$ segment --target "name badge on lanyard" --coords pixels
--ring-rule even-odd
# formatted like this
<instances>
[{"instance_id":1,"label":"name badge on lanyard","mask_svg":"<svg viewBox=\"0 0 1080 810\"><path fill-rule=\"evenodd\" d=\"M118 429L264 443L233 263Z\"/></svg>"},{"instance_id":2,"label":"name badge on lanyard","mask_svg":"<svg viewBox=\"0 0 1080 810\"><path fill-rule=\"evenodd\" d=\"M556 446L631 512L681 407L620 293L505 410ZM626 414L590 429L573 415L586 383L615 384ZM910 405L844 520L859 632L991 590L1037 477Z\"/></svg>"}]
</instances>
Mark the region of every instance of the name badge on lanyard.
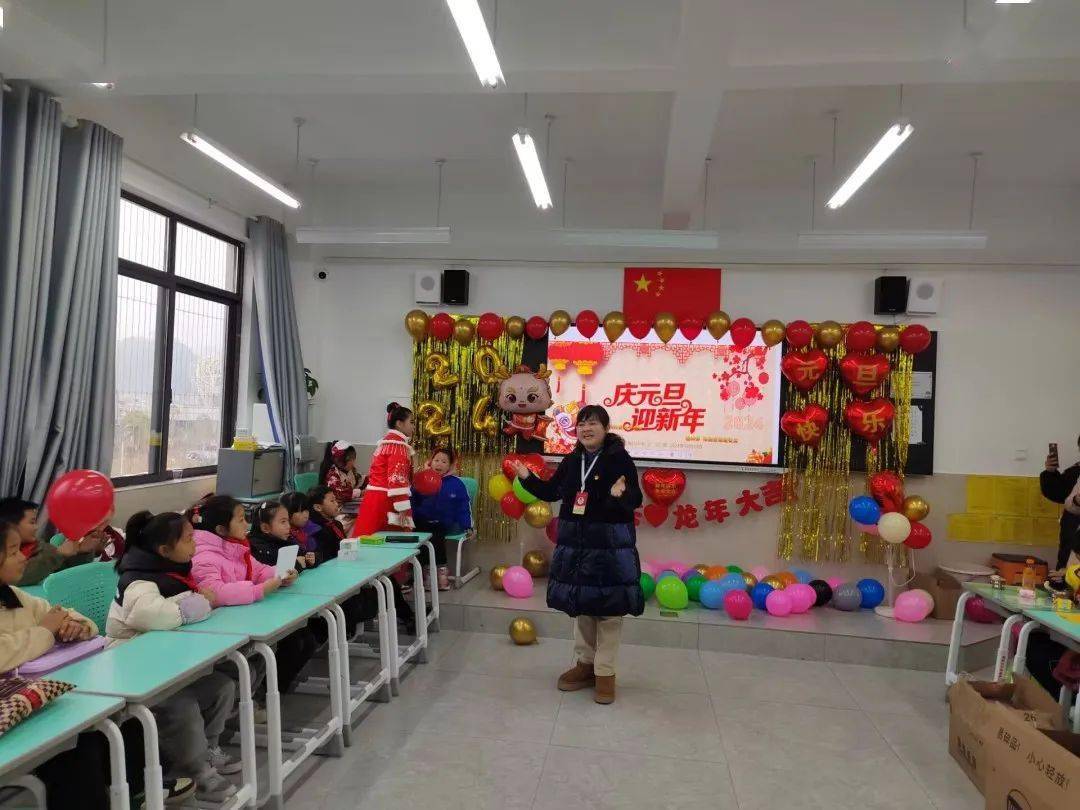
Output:
<instances>
[{"instance_id":1,"label":"name badge on lanyard","mask_svg":"<svg viewBox=\"0 0 1080 810\"><path fill-rule=\"evenodd\" d=\"M581 489L576 493L572 509L572 515L584 515L586 510L588 499L588 494L585 490L586 481L593 470L599 458L599 452L593 459L588 468L585 467L585 458L583 453L581 457L581 476L580 483Z\"/></svg>"}]
</instances>

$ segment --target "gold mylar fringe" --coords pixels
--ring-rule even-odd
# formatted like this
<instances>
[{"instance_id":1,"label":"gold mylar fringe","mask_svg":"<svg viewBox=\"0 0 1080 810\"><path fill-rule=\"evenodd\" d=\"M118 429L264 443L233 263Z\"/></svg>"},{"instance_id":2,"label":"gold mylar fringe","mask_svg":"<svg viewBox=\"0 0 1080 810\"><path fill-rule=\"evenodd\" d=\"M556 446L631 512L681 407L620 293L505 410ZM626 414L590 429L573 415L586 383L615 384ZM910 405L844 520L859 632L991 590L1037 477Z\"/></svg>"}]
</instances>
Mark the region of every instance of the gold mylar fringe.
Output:
<instances>
[{"instance_id":1,"label":"gold mylar fringe","mask_svg":"<svg viewBox=\"0 0 1080 810\"><path fill-rule=\"evenodd\" d=\"M521 363L524 340L511 338L504 334L491 343L475 338L467 345L463 346L452 339L443 341L428 337L414 344L413 361L413 407L424 401L436 401L444 409L451 431L448 436L433 437L425 434L422 420L418 420L418 427L413 443L422 459L426 459L434 448L450 445L458 454L458 467L460 474L476 478L480 487L473 506L473 515L478 538L482 542L510 542L516 535L517 524L504 516L496 502L486 496L486 482L489 477L500 470L502 457L511 451L511 439L498 432L494 436L475 429L472 424L472 407L479 398L486 395L491 397L491 413L502 423L496 406L498 383L484 383L475 372L472 361L478 349L490 345L510 372ZM445 353L450 363L449 371L459 376L459 383L449 388L437 391L425 364L426 358L433 352ZM474 325L479 321L476 316L467 316Z\"/></svg>"}]
</instances>

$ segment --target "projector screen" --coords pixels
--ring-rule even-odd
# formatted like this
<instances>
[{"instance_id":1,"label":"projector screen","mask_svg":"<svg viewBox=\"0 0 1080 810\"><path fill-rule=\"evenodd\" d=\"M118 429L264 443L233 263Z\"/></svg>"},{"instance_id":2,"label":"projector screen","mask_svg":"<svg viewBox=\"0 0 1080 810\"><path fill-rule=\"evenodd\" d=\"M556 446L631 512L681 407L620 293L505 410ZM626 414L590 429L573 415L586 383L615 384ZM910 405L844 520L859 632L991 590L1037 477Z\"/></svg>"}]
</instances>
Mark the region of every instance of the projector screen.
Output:
<instances>
[{"instance_id":1,"label":"projector screen","mask_svg":"<svg viewBox=\"0 0 1080 810\"><path fill-rule=\"evenodd\" d=\"M545 454L566 454L574 447L576 412L585 404L602 404L611 416L611 429L621 433L633 458L642 461L680 461L690 463L770 466L778 463L782 347L765 347L759 333L751 346L741 351L734 348L728 335L718 342L705 332L690 342L679 332L666 345L652 332L639 341L627 332L611 344L601 330L587 340L573 326L560 336L548 335L547 361L554 404L546 413L555 421L549 428L544 446Z\"/></svg>"}]
</instances>

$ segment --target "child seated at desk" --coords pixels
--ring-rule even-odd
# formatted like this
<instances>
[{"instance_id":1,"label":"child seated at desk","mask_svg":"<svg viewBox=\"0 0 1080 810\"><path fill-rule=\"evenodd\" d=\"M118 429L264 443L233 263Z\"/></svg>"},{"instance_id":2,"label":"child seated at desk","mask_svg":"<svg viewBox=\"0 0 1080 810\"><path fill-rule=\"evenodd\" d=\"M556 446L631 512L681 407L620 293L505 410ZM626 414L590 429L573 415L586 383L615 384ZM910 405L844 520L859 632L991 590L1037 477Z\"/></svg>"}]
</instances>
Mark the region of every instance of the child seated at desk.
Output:
<instances>
[{"instance_id":1,"label":"child seated at desk","mask_svg":"<svg viewBox=\"0 0 1080 810\"><path fill-rule=\"evenodd\" d=\"M307 494L299 492L288 492L283 495L280 501L287 511L290 527L290 534L296 544L300 546L303 552L317 552L317 545L315 537L320 528L310 520L310 501Z\"/></svg>"},{"instance_id":2,"label":"child seated at desk","mask_svg":"<svg viewBox=\"0 0 1080 810\"><path fill-rule=\"evenodd\" d=\"M454 474L455 453L451 448L445 447L434 450L427 466L442 476L441 487L437 493L429 496L413 491L411 497L413 519L417 529L432 534L431 541L434 549L439 591L448 591L450 587L446 550L446 536L459 533L472 531L472 523L469 494L462 480ZM429 566L428 554L421 554L421 562ZM429 580L425 579L424 587L427 587Z\"/></svg>"},{"instance_id":3,"label":"child seated at desk","mask_svg":"<svg viewBox=\"0 0 1080 810\"><path fill-rule=\"evenodd\" d=\"M103 542L100 536L89 536L79 541L67 540L56 548L47 540L37 538L38 526L37 521L39 508L36 503L19 498L5 498L0 501L0 519L13 527L19 536L21 552L28 562L18 585L37 585L53 572L93 561L101 549Z\"/></svg>"},{"instance_id":4,"label":"child seated at desk","mask_svg":"<svg viewBox=\"0 0 1080 810\"><path fill-rule=\"evenodd\" d=\"M246 537L249 529L243 505L230 496L214 494L189 509L189 517L196 529L194 533L196 549L193 560L192 575L199 588L208 588L216 594L218 606L244 605L259 601L279 588L294 584L297 575L294 568L283 578L278 578L273 566L266 565L254 557ZM296 677L310 659L316 649L316 642L308 627L303 627L277 642L275 651L279 691L289 691Z\"/></svg>"},{"instance_id":5,"label":"child seated at desk","mask_svg":"<svg viewBox=\"0 0 1080 810\"><path fill-rule=\"evenodd\" d=\"M318 561L314 549L308 551L293 535L289 512L281 502L275 501L262 502L258 508L248 536L252 556L261 563L275 567L279 550L287 546L298 546L295 568L297 572L316 567Z\"/></svg>"},{"instance_id":6,"label":"child seated at desk","mask_svg":"<svg viewBox=\"0 0 1080 810\"><path fill-rule=\"evenodd\" d=\"M216 598L209 588L198 589L190 574L195 550L192 525L180 513L168 512L153 516L148 510L133 514L126 526L126 552L117 560L118 588L107 618L106 632L111 647L147 631L170 630L208 618ZM158 724L160 749L167 776L185 772L194 775L198 800L221 802L237 790L223 775L239 773L243 763L223 751L218 743L236 698L236 684L221 672L211 672L152 707Z\"/></svg>"}]
</instances>

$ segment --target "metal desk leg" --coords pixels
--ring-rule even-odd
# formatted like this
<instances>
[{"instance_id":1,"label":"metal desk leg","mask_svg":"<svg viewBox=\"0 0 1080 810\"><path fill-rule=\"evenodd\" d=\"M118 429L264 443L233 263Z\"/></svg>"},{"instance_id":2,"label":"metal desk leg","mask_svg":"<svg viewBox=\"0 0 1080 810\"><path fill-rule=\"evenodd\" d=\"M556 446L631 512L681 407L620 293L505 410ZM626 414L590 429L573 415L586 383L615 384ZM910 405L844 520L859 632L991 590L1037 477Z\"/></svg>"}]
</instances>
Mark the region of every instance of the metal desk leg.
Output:
<instances>
[{"instance_id":1,"label":"metal desk leg","mask_svg":"<svg viewBox=\"0 0 1080 810\"><path fill-rule=\"evenodd\" d=\"M348 699L348 689L343 697L341 693L342 685L342 670L341 659L343 655L347 656L347 650L341 648L339 641L344 634L343 626L339 627L335 614L329 608L321 608L319 613L327 623L328 631L328 654L332 721L335 729L332 739L327 744L325 753L334 756L342 756L344 752L343 721L342 706L344 700L346 706Z\"/></svg>"},{"instance_id":2,"label":"metal desk leg","mask_svg":"<svg viewBox=\"0 0 1080 810\"><path fill-rule=\"evenodd\" d=\"M250 807L256 807L258 788L256 758L256 749L254 725L254 709L251 673L247 660L243 654L236 650L229 653L228 658L237 666L240 691L239 706L240 738L243 786L242 790L247 791L245 804Z\"/></svg>"},{"instance_id":3,"label":"metal desk leg","mask_svg":"<svg viewBox=\"0 0 1080 810\"><path fill-rule=\"evenodd\" d=\"M414 588L414 602L415 620L417 636L420 642L420 648L417 653L417 662L426 664L427 658L426 652L428 632L428 623L424 588ZM422 583L422 568L417 555L412 558L414 581Z\"/></svg>"},{"instance_id":4,"label":"metal desk leg","mask_svg":"<svg viewBox=\"0 0 1080 810\"><path fill-rule=\"evenodd\" d=\"M110 810L129 810L130 806L129 786L127 780L124 741L120 730L116 723L107 718L96 724L96 729L106 737L109 748L110 770Z\"/></svg>"},{"instance_id":5,"label":"metal desk leg","mask_svg":"<svg viewBox=\"0 0 1080 810\"><path fill-rule=\"evenodd\" d=\"M342 719L341 732L344 746L351 746L351 723L352 719L351 702L351 689L350 658L348 652L348 640L346 634L346 620L343 610L340 605L335 603L329 606L338 626L339 662L341 677L341 715Z\"/></svg>"},{"instance_id":6,"label":"metal desk leg","mask_svg":"<svg viewBox=\"0 0 1080 810\"><path fill-rule=\"evenodd\" d=\"M6 782L3 786L5 788L15 788L25 790L30 793L34 797L35 805L40 810L48 810L47 801L47 793L45 784L37 777L32 774L24 774L24 775Z\"/></svg>"},{"instance_id":7,"label":"metal desk leg","mask_svg":"<svg viewBox=\"0 0 1080 810\"><path fill-rule=\"evenodd\" d=\"M263 657L266 671L265 675L266 693L268 778L268 805L276 810L283 807L283 782L280 697L277 680L276 659L272 649L265 642L254 642L251 649Z\"/></svg>"},{"instance_id":8,"label":"metal desk leg","mask_svg":"<svg viewBox=\"0 0 1080 810\"><path fill-rule=\"evenodd\" d=\"M429 559L429 575L431 595L431 613L429 621L433 628L433 632L439 632L439 613L440 615L438 580L437 568L434 545L429 539L422 544L427 548Z\"/></svg>"},{"instance_id":9,"label":"metal desk leg","mask_svg":"<svg viewBox=\"0 0 1080 810\"><path fill-rule=\"evenodd\" d=\"M386 595L387 623L387 636L389 651L391 694L395 696L399 695L398 635L397 630L397 615L393 595L394 591L392 583L386 575L381 575L378 580Z\"/></svg>"},{"instance_id":10,"label":"metal desk leg","mask_svg":"<svg viewBox=\"0 0 1080 810\"><path fill-rule=\"evenodd\" d=\"M159 754L158 730L155 719L148 708L139 704L128 704L127 711L143 725L145 765L144 763L144 782L147 810L164 810L164 794L163 777Z\"/></svg>"},{"instance_id":11,"label":"metal desk leg","mask_svg":"<svg viewBox=\"0 0 1080 810\"><path fill-rule=\"evenodd\" d=\"M1024 625L1020 629L1016 653L1013 662L1013 676L1026 674L1026 652L1030 635L1038 627L1038 623L1034 621L1026 621Z\"/></svg>"},{"instance_id":12,"label":"metal desk leg","mask_svg":"<svg viewBox=\"0 0 1080 810\"><path fill-rule=\"evenodd\" d=\"M1011 638L1011 631L1014 626L1024 621L1023 614L1015 614L1008 617L1003 624L999 641L999 645L995 664L994 681L1001 681L1005 676L1008 666L1008 655Z\"/></svg>"},{"instance_id":13,"label":"metal desk leg","mask_svg":"<svg viewBox=\"0 0 1080 810\"><path fill-rule=\"evenodd\" d=\"M950 638L945 676L946 686L950 686L958 680L959 655L962 637L966 603L974 596L973 592L965 591L960 595L957 605Z\"/></svg>"}]
</instances>

